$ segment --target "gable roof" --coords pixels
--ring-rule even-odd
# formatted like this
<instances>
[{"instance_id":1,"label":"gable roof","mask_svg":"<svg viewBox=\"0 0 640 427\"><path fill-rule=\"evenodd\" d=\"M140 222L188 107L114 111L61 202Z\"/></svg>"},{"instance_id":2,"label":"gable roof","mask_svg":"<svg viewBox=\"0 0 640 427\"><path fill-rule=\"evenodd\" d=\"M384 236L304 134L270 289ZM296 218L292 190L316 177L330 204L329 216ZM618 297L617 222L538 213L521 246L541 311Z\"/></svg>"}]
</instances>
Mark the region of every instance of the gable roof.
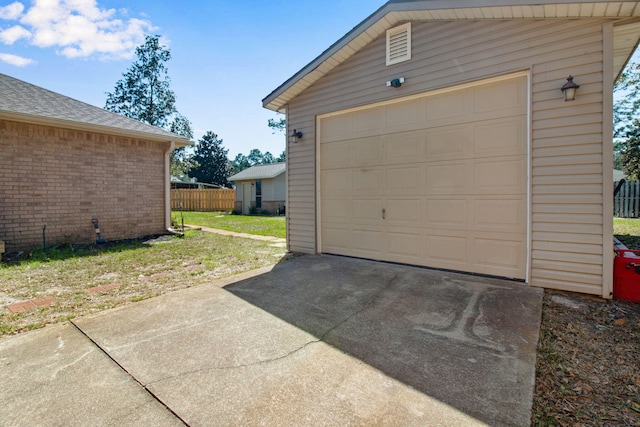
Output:
<instances>
[{"instance_id":1,"label":"gable roof","mask_svg":"<svg viewBox=\"0 0 640 427\"><path fill-rule=\"evenodd\" d=\"M234 175L231 176L226 180L231 181L238 181L262 179L270 179L275 178L286 171L286 163L281 162L279 163L261 165L257 165L246 169Z\"/></svg>"},{"instance_id":2,"label":"gable roof","mask_svg":"<svg viewBox=\"0 0 640 427\"><path fill-rule=\"evenodd\" d=\"M289 101L320 79L389 29L403 22L409 21L474 20L497 19L590 18L604 17L609 18L640 18L640 1L556 0L460 0L390 0L262 100L264 107L271 110L284 112ZM614 76L618 76L637 45L640 32L640 23L633 21L631 23L614 28Z\"/></svg>"},{"instance_id":3,"label":"gable roof","mask_svg":"<svg viewBox=\"0 0 640 427\"><path fill-rule=\"evenodd\" d=\"M189 140L181 136L147 124L62 95L0 73L0 118L39 124L63 126L76 129L113 134L163 142L175 142L177 146L189 145Z\"/></svg>"}]
</instances>

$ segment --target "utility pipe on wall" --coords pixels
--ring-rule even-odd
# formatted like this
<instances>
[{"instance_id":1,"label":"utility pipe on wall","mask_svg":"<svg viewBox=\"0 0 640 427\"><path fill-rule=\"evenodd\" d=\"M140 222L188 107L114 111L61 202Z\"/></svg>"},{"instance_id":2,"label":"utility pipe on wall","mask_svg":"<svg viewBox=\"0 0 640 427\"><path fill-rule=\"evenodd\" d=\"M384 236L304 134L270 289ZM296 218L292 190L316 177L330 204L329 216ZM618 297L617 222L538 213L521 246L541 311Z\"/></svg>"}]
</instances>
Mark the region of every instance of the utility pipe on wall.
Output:
<instances>
[{"instance_id":1,"label":"utility pipe on wall","mask_svg":"<svg viewBox=\"0 0 640 427\"><path fill-rule=\"evenodd\" d=\"M168 150L164 152L165 170L165 229L170 231L171 227L171 201L170 184L171 180L170 161L170 154L176 146L175 141L171 141L168 147Z\"/></svg>"}]
</instances>

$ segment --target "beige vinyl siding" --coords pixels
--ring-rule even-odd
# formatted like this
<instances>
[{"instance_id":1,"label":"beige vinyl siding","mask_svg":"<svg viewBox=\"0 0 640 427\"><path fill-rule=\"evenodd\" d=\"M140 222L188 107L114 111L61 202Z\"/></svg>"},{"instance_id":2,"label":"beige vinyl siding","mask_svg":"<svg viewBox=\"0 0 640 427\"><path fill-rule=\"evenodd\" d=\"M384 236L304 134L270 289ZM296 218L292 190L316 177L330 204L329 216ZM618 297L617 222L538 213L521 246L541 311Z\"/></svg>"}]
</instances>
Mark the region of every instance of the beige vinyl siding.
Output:
<instances>
[{"instance_id":1,"label":"beige vinyl siding","mask_svg":"<svg viewBox=\"0 0 640 427\"><path fill-rule=\"evenodd\" d=\"M611 195L603 193L603 100L602 96L603 82L603 25L606 19L583 19L579 20L520 20L412 22L412 61L385 67L385 35L381 36L290 102L287 109L289 127L304 131L305 138L297 144L288 143L290 248L295 251L314 252L318 250L316 239L315 148L316 116L323 114L448 87L518 71L531 70L530 118L531 122L530 161L530 256L528 280L532 285L599 294L610 278L603 276L603 257L611 251L603 246L603 205ZM562 102L560 88L570 73L580 86L577 100L571 103ZM400 89L386 88L385 80L403 76L408 80ZM606 150L611 150L610 139L604 142Z\"/></svg>"},{"instance_id":2,"label":"beige vinyl siding","mask_svg":"<svg viewBox=\"0 0 640 427\"><path fill-rule=\"evenodd\" d=\"M283 173L273 179L270 184L272 188L270 195L270 200L277 201L284 201L286 198L286 173Z\"/></svg>"}]
</instances>

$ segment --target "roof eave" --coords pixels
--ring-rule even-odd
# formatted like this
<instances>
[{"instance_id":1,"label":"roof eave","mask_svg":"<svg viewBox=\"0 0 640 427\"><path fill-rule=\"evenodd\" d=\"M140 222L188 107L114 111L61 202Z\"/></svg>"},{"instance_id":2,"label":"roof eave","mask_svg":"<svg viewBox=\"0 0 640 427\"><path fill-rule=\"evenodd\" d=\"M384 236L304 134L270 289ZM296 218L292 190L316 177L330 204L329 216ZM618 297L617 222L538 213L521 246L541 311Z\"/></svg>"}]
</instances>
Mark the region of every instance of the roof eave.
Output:
<instances>
[{"instance_id":1,"label":"roof eave","mask_svg":"<svg viewBox=\"0 0 640 427\"><path fill-rule=\"evenodd\" d=\"M0 119L43 125L68 128L76 130L93 132L147 140L155 142L173 142L176 148L187 146L193 144L189 139L176 135L163 135L119 128L95 124L52 118L36 115L5 111L0 110Z\"/></svg>"},{"instance_id":2,"label":"roof eave","mask_svg":"<svg viewBox=\"0 0 640 427\"><path fill-rule=\"evenodd\" d=\"M286 172L286 170L282 170L274 174L268 175L259 175L253 176L243 177L232 179L235 175L233 175L227 179L229 180L227 181L234 181L232 182L243 181L247 181L263 179L273 179ZM243 172L239 172L237 175L238 175Z\"/></svg>"},{"instance_id":3,"label":"roof eave","mask_svg":"<svg viewBox=\"0 0 640 427\"><path fill-rule=\"evenodd\" d=\"M453 12L457 9L473 11L494 7L506 7L537 6L530 19L551 18L563 18L568 19L585 17L579 13L563 17L547 16L547 5L560 5L604 3L610 2L587 0L566 0L560 1L538 0L534 4L529 0L475 0L472 7L467 0L390 0L308 64L263 99L263 107L275 111L282 112L293 98L350 57L359 50L358 45L364 46L401 21L406 21L407 12L419 12L424 15L420 20L471 20L472 18L460 18ZM633 7L621 10L616 14L603 13L594 17L604 17L627 18L640 16L640 8L636 0L622 0L614 3L634 3ZM480 13L472 19L490 19ZM514 17L504 19L527 19L530 17Z\"/></svg>"}]
</instances>

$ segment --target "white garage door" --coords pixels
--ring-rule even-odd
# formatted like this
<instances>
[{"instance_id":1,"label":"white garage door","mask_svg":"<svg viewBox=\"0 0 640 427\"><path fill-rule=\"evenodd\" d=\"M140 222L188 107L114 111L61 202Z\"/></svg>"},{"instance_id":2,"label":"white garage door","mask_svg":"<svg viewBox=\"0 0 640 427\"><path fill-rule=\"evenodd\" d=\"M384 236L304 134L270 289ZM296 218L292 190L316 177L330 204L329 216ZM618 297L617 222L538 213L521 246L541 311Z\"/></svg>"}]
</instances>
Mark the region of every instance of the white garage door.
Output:
<instances>
[{"instance_id":1,"label":"white garage door","mask_svg":"<svg viewBox=\"0 0 640 427\"><path fill-rule=\"evenodd\" d=\"M320 228L320 252L412 264L521 279L526 279L527 241L528 140L527 135L527 76L521 75L417 97L394 103L325 116L319 119Z\"/></svg>"}]
</instances>

